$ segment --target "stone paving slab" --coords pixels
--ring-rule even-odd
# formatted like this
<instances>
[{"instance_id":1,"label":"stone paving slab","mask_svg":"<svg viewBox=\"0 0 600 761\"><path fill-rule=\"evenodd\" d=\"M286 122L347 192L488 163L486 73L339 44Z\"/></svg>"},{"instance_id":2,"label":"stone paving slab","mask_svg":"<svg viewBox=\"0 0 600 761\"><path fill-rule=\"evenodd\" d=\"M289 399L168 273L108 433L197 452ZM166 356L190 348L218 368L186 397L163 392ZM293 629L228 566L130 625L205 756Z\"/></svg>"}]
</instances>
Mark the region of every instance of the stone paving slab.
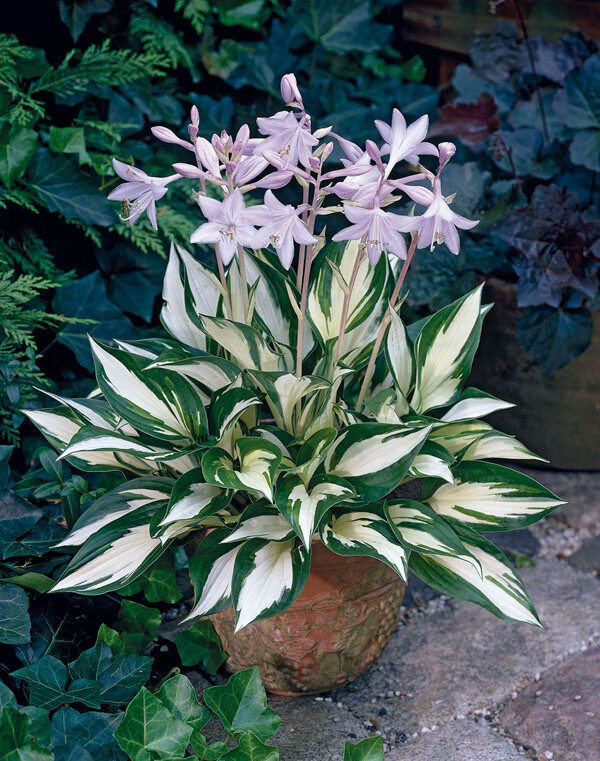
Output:
<instances>
[{"instance_id":1,"label":"stone paving slab","mask_svg":"<svg viewBox=\"0 0 600 761\"><path fill-rule=\"evenodd\" d=\"M525 688L516 699L509 702L499 716L499 720L505 730L521 744L535 749L541 757L552 757L558 761L600 761L600 647L593 647L584 652L569 658L561 665L548 671L539 681Z\"/></svg>"},{"instance_id":2,"label":"stone paving slab","mask_svg":"<svg viewBox=\"0 0 600 761\"><path fill-rule=\"evenodd\" d=\"M423 615L399 627L386 650L376 665L351 685L335 692L331 703L308 697L295 699L275 698L270 702L284 720L276 738L281 745L281 761L341 761L345 739L359 739L378 730L389 744L395 745L422 728L443 725L454 717L461 719L474 711L480 711L501 702L526 679L530 679L590 644L594 637L600 637L600 585L595 577L577 571L560 561L540 560L535 567L523 569L522 575L544 624L544 629L501 621L477 606L462 602L450 603L442 610L431 615Z\"/></svg>"},{"instance_id":3,"label":"stone paving slab","mask_svg":"<svg viewBox=\"0 0 600 761\"><path fill-rule=\"evenodd\" d=\"M519 468L554 492L569 503L559 508L552 513L552 520L556 520L576 529L588 529L592 531L600 531L600 472L556 471L521 467Z\"/></svg>"},{"instance_id":4,"label":"stone paving slab","mask_svg":"<svg viewBox=\"0 0 600 761\"><path fill-rule=\"evenodd\" d=\"M494 731L485 720L466 719L448 724L436 731L425 734L389 752L386 756L386 761L525 761L525 757L511 741Z\"/></svg>"},{"instance_id":5,"label":"stone paving slab","mask_svg":"<svg viewBox=\"0 0 600 761\"><path fill-rule=\"evenodd\" d=\"M544 625L544 629L499 620L480 607L464 602L451 603L447 609L400 627L378 663L352 685L352 693L346 687L337 692L337 697L363 717L369 719L383 703L404 731L410 733L500 701L525 678L530 678L586 645L588 638L600 634L600 586L595 578L575 571L566 564L555 561L539 561L535 567L524 569L522 574ZM407 692L407 696L381 701L379 695L398 690Z\"/></svg>"}]
</instances>

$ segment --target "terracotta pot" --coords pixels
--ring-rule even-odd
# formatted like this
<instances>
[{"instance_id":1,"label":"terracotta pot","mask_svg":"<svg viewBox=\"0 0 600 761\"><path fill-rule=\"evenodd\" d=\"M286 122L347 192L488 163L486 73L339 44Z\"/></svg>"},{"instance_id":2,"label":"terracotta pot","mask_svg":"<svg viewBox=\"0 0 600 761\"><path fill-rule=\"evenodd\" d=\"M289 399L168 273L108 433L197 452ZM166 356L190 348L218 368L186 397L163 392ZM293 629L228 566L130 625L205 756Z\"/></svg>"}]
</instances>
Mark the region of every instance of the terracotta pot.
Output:
<instances>
[{"instance_id":1,"label":"terracotta pot","mask_svg":"<svg viewBox=\"0 0 600 761\"><path fill-rule=\"evenodd\" d=\"M285 612L268 619L251 624L234 635L234 615L231 607L211 618L225 650L229 655L225 668L232 672L257 665L268 692L284 695L311 694L333 690L355 679L371 665L384 649L396 627L405 586L395 572L380 561L364 557L344 557L333 554L318 541L313 546L311 569L306 586L296 602Z\"/></svg>"},{"instance_id":2,"label":"terracotta pot","mask_svg":"<svg viewBox=\"0 0 600 761\"><path fill-rule=\"evenodd\" d=\"M550 461L550 467L571 470L600 470L600 312L594 313L594 336L588 349L567 365L551 375L545 374L516 340L515 330L522 313L516 302L516 286L491 278L486 284L484 300L496 304L485 319L481 345L476 355L470 384L516 404L517 408L493 414L490 422L500 430L513 434L527 446ZM527 461L527 465L534 465L534 461Z\"/></svg>"}]
</instances>

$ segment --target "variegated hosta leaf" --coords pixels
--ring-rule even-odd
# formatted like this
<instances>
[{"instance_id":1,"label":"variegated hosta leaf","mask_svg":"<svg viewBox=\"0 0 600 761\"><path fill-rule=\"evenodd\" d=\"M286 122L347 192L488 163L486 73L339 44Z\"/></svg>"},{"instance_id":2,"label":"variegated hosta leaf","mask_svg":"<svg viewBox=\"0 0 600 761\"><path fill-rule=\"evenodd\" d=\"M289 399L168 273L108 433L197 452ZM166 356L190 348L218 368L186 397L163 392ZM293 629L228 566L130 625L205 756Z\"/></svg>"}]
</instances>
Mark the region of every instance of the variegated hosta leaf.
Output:
<instances>
[{"instance_id":1,"label":"variegated hosta leaf","mask_svg":"<svg viewBox=\"0 0 600 761\"><path fill-rule=\"evenodd\" d=\"M472 360L480 338L482 320L481 313L481 286L470 293L440 310L428 319L418 336L415 345L416 371L416 384L411 406L419 413L446 405L453 400L470 371Z\"/></svg>"},{"instance_id":2,"label":"variegated hosta leaf","mask_svg":"<svg viewBox=\"0 0 600 761\"><path fill-rule=\"evenodd\" d=\"M338 268L347 284L350 279L359 249L359 241L351 241L347 243L333 243L321 252L313 266L312 281L307 304L307 315L323 346L334 346L340 334L344 293L341 285L336 278L329 261ZM374 268L369 263L368 258L364 257L359 269L350 300L344 345L344 354L368 342L363 331L356 329L365 323L370 324L380 317L388 275L386 258L382 257ZM362 343L357 342L360 336Z\"/></svg>"},{"instance_id":3,"label":"variegated hosta leaf","mask_svg":"<svg viewBox=\"0 0 600 761\"><path fill-rule=\"evenodd\" d=\"M128 341L114 339L117 346L125 352L138 355L149 360L153 360L163 353L174 349L182 345L177 342L166 338L147 338Z\"/></svg>"},{"instance_id":4,"label":"variegated hosta leaf","mask_svg":"<svg viewBox=\"0 0 600 761\"><path fill-rule=\"evenodd\" d=\"M105 400L96 398L80 398L70 399L45 391L44 393L54 399L61 404L71 409L83 424L87 424L109 430L116 430L123 421L119 417L112 409Z\"/></svg>"},{"instance_id":5,"label":"variegated hosta leaf","mask_svg":"<svg viewBox=\"0 0 600 761\"><path fill-rule=\"evenodd\" d=\"M450 466L454 464L455 459L451 453L439 444L431 441L426 441L419 453L414 459L408 471L408 475L416 478L423 477L435 477L440 478L450 483L454 482L453 474Z\"/></svg>"},{"instance_id":6,"label":"variegated hosta leaf","mask_svg":"<svg viewBox=\"0 0 600 761\"><path fill-rule=\"evenodd\" d=\"M107 524L133 511L150 504L159 507L158 503L165 503L169 498L174 482L168 478L153 476L134 479L121 484L102 496L86 509L77 521L68 536L59 542L55 547L73 547L82 545L86 540Z\"/></svg>"},{"instance_id":7,"label":"variegated hosta leaf","mask_svg":"<svg viewBox=\"0 0 600 761\"><path fill-rule=\"evenodd\" d=\"M524 527L540 519L565 502L530 477L501 465L474 461L463 462L453 469L455 484L441 483L437 480L425 483L423 499L442 517L482 531L506 530Z\"/></svg>"},{"instance_id":8,"label":"variegated hosta leaf","mask_svg":"<svg viewBox=\"0 0 600 761\"><path fill-rule=\"evenodd\" d=\"M270 617L286 610L297 598L305 584L310 568L310 554L305 547L295 540L276 542L258 539L245 542L237 553L233 577L232 594L236 617L236 632L254 621Z\"/></svg>"},{"instance_id":9,"label":"variegated hosta leaf","mask_svg":"<svg viewBox=\"0 0 600 761\"><path fill-rule=\"evenodd\" d=\"M275 474L282 457L281 450L277 445L265 439L256 437L240 437L235 443L237 457L239 462L237 466L229 453L219 447L213 447L207 451L202 460L202 469L206 482L223 488L246 489L259 492L272 502L273 498L273 485Z\"/></svg>"},{"instance_id":10,"label":"variegated hosta leaf","mask_svg":"<svg viewBox=\"0 0 600 761\"><path fill-rule=\"evenodd\" d=\"M401 542L411 550L424 554L444 555L463 558L466 563L470 563L480 572L479 562L469 553L451 526L426 505L416 501L415 500L391 500L385 504L385 513L393 530Z\"/></svg>"},{"instance_id":11,"label":"variegated hosta leaf","mask_svg":"<svg viewBox=\"0 0 600 761\"><path fill-rule=\"evenodd\" d=\"M243 416L247 419L248 429L255 426L258 416L258 408L262 401L253 390L242 387L226 389L216 397L211 408L211 415L214 428L214 433L218 440L222 440L228 430ZM219 446L225 446L221 442Z\"/></svg>"},{"instance_id":12,"label":"variegated hosta leaf","mask_svg":"<svg viewBox=\"0 0 600 761\"><path fill-rule=\"evenodd\" d=\"M88 538L72 560L52 591L66 591L87 594L99 594L123 587L135 579L160 557L169 545L158 538L152 537L150 533L150 521L156 509L156 504L150 504L126 514L104 526Z\"/></svg>"},{"instance_id":13,"label":"variegated hosta leaf","mask_svg":"<svg viewBox=\"0 0 600 761\"><path fill-rule=\"evenodd\" d=\"M300 378L293 374L284 372L270 373L250 370L249 374L266 394L266 400L275 420L276 425L284 430L293 431L294 414L297 402L309 395L315 395L320 391L331 386L330 382L318 376L304 376Z\"/></svg>"},{"instance_id":14,"label":"variegated hosta leaf","mask_svg":"<svg viewBox=\"0 0 600 761\"><path fill-rule=\"evenodd\" d=\"M510 408L516 406L512 403L504 401L494 396L474 388L467 388L462 393L459 400L442 416L441 420L445 422L450 422L462 420L468 420L483 417L496 411Z\"/></svg>"},{"instance_id":15,"label":"variegated hosta leaf","mask_svg":"<svg viewBox=\"0 0 600 761\"><path fill-rule=\"evenodd\" d=\"M488 423L478 420L473 421L459 422L436 426L432 429L429 439L440 444L452 454L456 457L472 444L484 435L493 430Z\"/></svg>"},{"instance_id":16,"label":"variegated hosta leaf","mask_svg":"<svg viewBox=\"0 0 600 761\"><path fill-rule=\"evenodd\" d=\"M197 390L188 380L176 374L153 369L147 370L148 361L144 358L116 349L103 346L90 338L95 361L97 379L103 394L114 410L138 430L155 437L166 440L180 440L184 438L199 439L207 434L208 428L205 410Z\"/></svg>"},{"instance_id":17,"label":"variegated hosta leaf","mask_svg":"<svg viewBox=\"0 0 600 761\"><path fill-rule=\"evenodd\" d=\"M199 315L197 319L200 326L209 337L230 354L232 358L240 368L269 371L285 370L283 355L274 352L269 346L263 335L253 328L247 325L222 318L211 317Z\"/></svg>"},{"instance_id":18,"label":"variegated hosta leaf","mask_svg":"<svg viewBox=\"0 0 600 761\"><path fill-rule=\"evenodd\" d=\"M332 427L325 427L308 437L301 446L297 453L295 466L290 468L290 472L300 474L306 484L309 481L325 458L328 450L335 439L337 435L337 430Z\"/></svg>"},{"instance_id":19,"label":"variegated hosta leaf","mask_svg":"<svg viewBox=\"0 0 600 761\"><path fill-rule=\"evenodd\" d=\"M128 462L134 466L140 460L151 460L155 455L168 454L169 450L159 448L142 441L138 438L129 436L116 432L92 426L85 426L73 437L68 447L59 455L59 459L76 456L80 460L92 464L98 464L97 455L104 453L113 453L118 457L125 456L124 463ZM139 462L140 468L149 467L145 463ZM132 456L136 460L126 459L127 455Z\"/></svg>"},{"instance_id":20,"label":"variegated hosta leaf","mask_svg":"<svg viewBox=\"0 0 600 761\"><path fill-rule=\"evenodd\" d=\"M192 305L188 305L197 312L212 315L216 315L220 294L220 284L214 274L195 259L185 249L172 244L163 286L163 298L165 302L161 311L161 320L167 331L183 343L198 349L206 349L206 336L188 316L184 283L180 270L180 262L184 264Z\"/></svg>"},{"instance_id":21,"label":"variegated hosta leaf","mask_svg":"<svg viewBox=\"0 0 600 761\"><path fill-rule=\"evenodd\" d=\"M431 427L414 428L398 425L374 423L356 423L341 431L335 443L328 452L325 462L325 467L328 472L346 479L364 501L373 501L384 497L397 487L424 443Z\"/></svg>"},{"instance_id":22,"label":"variegated hosta leaf","mask_svg":"<svg viewBox=\"0 0 600 761\"><path fill-rule=\"evenodd\" d=\"M227 507L231 500L232 493L205 482L201 468L197 467L179 477L173 486L168 504L157 522L160 534L160 528L181 521L193 521L194 525L200 525L203 519L214 514Z\"/></svg>"},{"instance_id":23,"label":"variegated hosta leaf","mask_svg":"<svg viewBox=\"0 0 600 761\"><path fill-rule=\"evenodd\" d=\"M28 417L41 432L52 446L60 452L64 450L71 440L83 426L83 424L74 413L72 410L66 407L55 407L51 408L34 410L24 410L24 414Z\"/></svg>"},{"instance_id":24,"label":"variegated hosta leaf","mask_svg":"<svg viewBox=\"0 0 600 761\"><path fill-rule=\"evenodd\" d=\"M323 475L315 477L307 487L304 479L297 473L288 473L278 476L275 499L278 509L308 549L311 545L313 536L325 514L333 506L353 496L354 492L349 483L338 477L330 475Z\"/></svg>"},{"instance_id":25,"label":"variegated hosta leaf","mask_svg":"<svg viewBox=\"0 0 600 761\"><path fill-rule=\"evenodd\" d=\"M549 462L543 458L535 454L514 437L507 434L496 431L490 431L479 438L469 446L462 456L462 460L503 459L529 459Z\"/></svg>"},{"instance_id":26,"label":"variegated hosta leaf","mask_svg":"<svg viewBox=\"0 0 600 761\"><path fill-rule=\"evenodd\" d=\"M330 550L340 555L349 555L368 556L376 558L387 564L405 580L407 579L408 552L401 544L382 512L373 510L373 505L364 510L350 510L338 513L322 526L320 532L322 541Z\"/></svg>"},{"instance_id":27,"label":"variegated hosta leaf","mask_svg":"<svg viewBox=\"0 0 600 761\"><path fill-rule=\"evenodd\" d=\"M240 518L234 531L222 540L223 544L228 544L251 539L261 539L278 542L290 539L295 535L289 524L277 510L265 500L261 500L246 507Z\"/></svg>"},{"instance_id":28,"label":"variegated hosta leaf","mask_svg":"<svg viewBox=\"0 0 600 761\"><path fill-rule=\"evenodd\" d=\"M213 614L225 609L231 604L231 591L234 567L237 555L242 545L233 546L220 543L230 533L225 529L217 529L208 534L202 541L195 553L189 560L189 568L190 576L195 592L195 602L185 621L200 616L205 616Z\"/></svg>"},{"instance_id":29,"label":"variegated hosta leaf","mask_svg":"<svg viewBox=\"0 0 600 761\"><path fill-rule=\"evenodd\" d=\"M290 280L289 276L278 268L278 259L273 260L265 250L246 255L246 265L247 279L250 284L256 283L255 316L280 346L295 348L297 339L297 319L289 305L288 286L299 302L300 298L296 291L295 283ZM313 342L309 329L304 332L310 343L305 347L309 350ZM287 361L291 368L295 357L288 349Z\"/></svg>"},{"instance_id":30,"label":"variegated hosta leaf","mask_svg":"<svg viewBox=\"0 0 600 761\"><path fill-rule=\"evenodd\" d=\"M294 442L294 437L289 433L275 426L264 424L256 427L252 430L253 436L263 438L277 446L281 452L282 456L282 464L285 460L287 465L290 467L294 465L291 452Z\"/></svg>"},{"instance_id":31,"label":"variegated hosta leaf","mask_svg":"<svg viewBox=\"0 0 600 761\"><path fill-rule=\"evenodd\" d=\"M175 372L193 380L199 385L204 393L203 402L208 403L211 394L227 386L238 378L241 369L228 360L208 354L196 354L179 347L163 353L152 362L147 369L156 368Z\"/></svg>"},{"instance_id":32,"label":"variegated hosta leaf","mask_svg":"<svg viewBox=\"0 0 600 761\"><path fill-rule=\"evenodd\" d=\"M474 532L462 529L461 534L463 545L480 564L481 575L473 564L461 557L451 557L447 555L424 555L413 553L411 557L411 568L422 580L446 594L479 604L501 618L536 625L540 625L536 611L519 575L501 551L488 540Z\"/></svg>"},{"instance_id":33,"label":"variegated hosta leaf","mask_svg":"<svg viewBox=\"0 0 600 761\"><path fill-rule=\"evenodd\" d=\"M414 373L414 362L411 343L401 318L393 308L389 310L391 319L384 346L387 366L393 378L395 386L399 389L403 396L407 397L412 386Z\"/></svg>"},{"instance_id":34,"label":"variegated hosta leaf","mask_svg":"<svg viewBox=\"0 0 600 761\"><path fill-rule=\"evenodd\" d=\"M367 409L371 412L377 422L400 424L402 419L409 411L409 407L407 401L399 390L392 387L388 387L379 390L369 398L366 404Z\"/></svg>"}]
</instances>

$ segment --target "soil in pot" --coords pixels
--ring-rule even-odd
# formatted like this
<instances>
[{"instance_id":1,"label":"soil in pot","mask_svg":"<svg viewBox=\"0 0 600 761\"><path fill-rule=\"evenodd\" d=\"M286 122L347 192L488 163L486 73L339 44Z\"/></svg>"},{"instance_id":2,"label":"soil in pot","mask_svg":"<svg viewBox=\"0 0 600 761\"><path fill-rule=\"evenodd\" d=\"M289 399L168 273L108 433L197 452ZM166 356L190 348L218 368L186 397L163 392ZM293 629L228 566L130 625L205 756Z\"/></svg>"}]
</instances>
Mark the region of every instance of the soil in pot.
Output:
<instances>
[{"instance_id":1,"label":"soil in pot","mask_svg":"<svg viewBox=\"0 0 600 761\"><path fill-rule=\"evenodd\" d=\"M600 470L600 312L594 313L594 333L592 342L586 351L552 375L545 374L534 359L527 355L515 337L515 330L522 313L516 302L516 286L491 278L486 284L484 301L496 303L485 319L480 347L476 355L470 384L518 405L513 409L495 413L491 420L495 428L513 434L533 451L549 460L549 467L570 470Z\"/></svg>"},{"instance_id":2,"label":"soil in pot","mask_svg":"<svg viewBox=\"0 0 600 761\"><path fill-rule=\"evenodd\" d=\"M305 588L294 604L285 612L269 619L252 623L234 635L234 615L232 607L211 617L224 649L230 655L225 666L232 672L258 665L266 689L272 693L286 695L312 694L336 689L353 680L368 668L383 651L396 627L405 587L404 583L393 570L380 561L365 557L344 557L333 554L319 542L314 542L310 574Z\"/></svg>"}]
</instances>

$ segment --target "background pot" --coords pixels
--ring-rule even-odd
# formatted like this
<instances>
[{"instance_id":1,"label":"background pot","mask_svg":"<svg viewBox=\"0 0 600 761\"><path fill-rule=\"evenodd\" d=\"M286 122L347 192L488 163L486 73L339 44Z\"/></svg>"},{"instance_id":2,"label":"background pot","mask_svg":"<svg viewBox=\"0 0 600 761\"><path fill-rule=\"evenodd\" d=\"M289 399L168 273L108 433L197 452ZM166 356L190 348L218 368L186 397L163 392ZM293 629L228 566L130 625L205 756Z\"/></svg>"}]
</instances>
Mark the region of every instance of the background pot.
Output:
<instances>
[{"instance_id":1,"label":"background pot","mask_svg":"<svg viewBox=\"0 0 600 761\"><path fill-rule=\"evenodd\" d=\"M541 371L535 360L525 353L515 336L515 330L522 313L517 305L516 286L492 278L486 282L484 301L496 303L485 319L481 344L475 358L471 385L518 404L517 408L493 414L492 423L495 428L515 435L527 446L550 461L550 466L558 469L589 470L600 470L600 312L594 313L594 336L588 349L567 365L550 376Z\"/></svg>"},{"instance_id":2,"label":"background pot","mask_svg":"<svg viewBox=\"0 0 600 761\"><path fill-rule=\"evenodd\" d=\"M319 542L314 542L310 574L304 590L288 611L268 619L251 624L234 635L234 613L231 607L211 617L224 649L229 655L225 668L232 672L258 665L266 689L273 693L287 695L311 694L335 689L353 680L369 667L384 649L396 627L405 585L395 572L380 561L365 557L344 557L333 554Z\"/></svg>"}]
</instances>

